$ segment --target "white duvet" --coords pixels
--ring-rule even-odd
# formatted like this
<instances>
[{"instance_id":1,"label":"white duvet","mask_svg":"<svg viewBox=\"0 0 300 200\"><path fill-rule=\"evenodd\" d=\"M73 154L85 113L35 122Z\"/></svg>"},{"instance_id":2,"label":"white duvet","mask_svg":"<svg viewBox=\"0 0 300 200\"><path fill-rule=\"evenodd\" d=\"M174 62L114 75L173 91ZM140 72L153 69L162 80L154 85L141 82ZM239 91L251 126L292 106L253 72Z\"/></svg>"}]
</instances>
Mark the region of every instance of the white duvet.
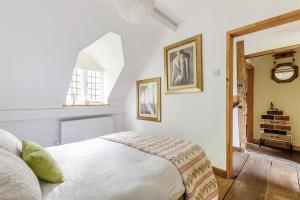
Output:
<instances>
[{"instance_id":1,"label":"white duvet","mask_svg":"<svg viewBox=\"0 0 300 200\"><path fill-rule=\"evenodd\" d=\"M185 192L181 177L175 166L167 160L154 155L148 154L127 146L98 138L82 142L47 148L47 149L58 163L64 175L65 183L57 184L52 184L41 182L41 187L43 195L43 200L176 200Z\"/></svg>"}]
</instances>

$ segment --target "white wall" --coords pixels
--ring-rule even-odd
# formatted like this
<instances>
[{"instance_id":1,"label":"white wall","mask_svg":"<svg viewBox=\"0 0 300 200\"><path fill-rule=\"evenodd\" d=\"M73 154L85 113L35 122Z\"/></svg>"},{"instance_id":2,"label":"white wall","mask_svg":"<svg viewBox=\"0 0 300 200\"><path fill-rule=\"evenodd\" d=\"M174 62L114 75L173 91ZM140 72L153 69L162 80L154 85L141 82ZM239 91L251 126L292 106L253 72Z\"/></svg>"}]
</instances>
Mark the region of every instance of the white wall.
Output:
<instances>
[{"instance_id":1,"label":"white wall","mask_svg":"<svg viewBox=\"0 0 300 200\"><path fill-rule=\"evenodd\" d=\"M117 132L124 130L124 111L123 106L90 106L86 107L70 107L55 109L34 109L12 110L0 110L0 128L9 131L23 141L25 139L34 141L40 144L45 146L49 146L56 145L59 140L60 132L60 120L69 120L76 119L97 117L108 116L112 116L114 120L114 131Z\"/></svg>"},{"instance_id":2,"label":"white wall","mask_svg":"<svg viewBox=\"0 0 300 200\"><path fill-rule=\"evenodd\" d=\"M53 146L58 144L60 140L60 121L67 118L50 118L48 119L43 119L21 120L15 120L3 122L0 121L0 128L10 132L11 133L21 140L29 140L34 141L41 145L46 146ZM114 122L113 126L114 128L114 132L119 132L124 130L124 118L122 113L112 115ZM97 116L94 117L101 117L101 115ZM102 116L107 116L106 114Z\"/></svg>"},{"instance_id":3,"label":"white wall","mask_svg":"<svg viewBox=\"0 0 300 200\"><path fill-rule=\"evenodd\" d=\"M291 1L287 4L282 1L272 1L272 6L270 6L270 1L260 1L243 2L237 1L232 2L224 1L213 2L193 1L178 1L164 5L177 16L182 22L176 32L167 32L156 47L152 54L149 55L149 59L143 65L143 71L139 74L138 79L142 79L160 76L163 77L163 48L168 45L179 41L191 36L201 33L203 34L203 60L204 82L204 92L192 94L182 94L168 95L162 94L162 121L161 123L136 120L136 104L135 83L133 80L126 102L126 120L125 124L128 129L146 131L177 136L183 138L191 140L204 148L215 166L225 169L226 165L226 135L225 130L226 124L226 112L225 99L226 83L225 79L226 75L226 31L289 11L294 10L300 7L300 3L295 1ZM221 76L212 76L213 70L221 70ZM162 85L162 91L164 91L164 85Z\"/></svg>"},{"instance_id":4,"label":"white wall","mask_svg":"<svg viewBox=\"0 0 300 200\"><path fill-rule=\"evenodd\" d=\"M0 128L5 130L13 134L18 138L21 140L29 140L34 141L44 146L51 146L56 145L59 140L59 138L60 124L59 119L39 119L35 120L26 120L18 121L0 122Z\"/></svg>"}]
</instances>

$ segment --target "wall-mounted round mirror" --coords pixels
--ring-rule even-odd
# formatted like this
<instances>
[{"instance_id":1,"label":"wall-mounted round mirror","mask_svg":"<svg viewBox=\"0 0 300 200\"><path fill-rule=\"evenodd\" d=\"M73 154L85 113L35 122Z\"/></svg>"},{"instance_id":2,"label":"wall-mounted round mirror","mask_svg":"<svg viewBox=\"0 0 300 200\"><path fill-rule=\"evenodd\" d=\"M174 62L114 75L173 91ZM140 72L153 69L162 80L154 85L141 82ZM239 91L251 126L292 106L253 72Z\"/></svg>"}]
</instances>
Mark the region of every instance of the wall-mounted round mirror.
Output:
<instances>
[{"instance_id":1,"label":"wall-mounted round mirror","mask_svg":"<svg viewBox=\"0 0 300 200\"><path fill-rule=\"evenodd\" d=\"M298 77L298 66L297 66L292 63L280 63L282 64L277 64L272 70L272 79L278 83L292 82L294 80Z\"/></svg>"}]
</instances>

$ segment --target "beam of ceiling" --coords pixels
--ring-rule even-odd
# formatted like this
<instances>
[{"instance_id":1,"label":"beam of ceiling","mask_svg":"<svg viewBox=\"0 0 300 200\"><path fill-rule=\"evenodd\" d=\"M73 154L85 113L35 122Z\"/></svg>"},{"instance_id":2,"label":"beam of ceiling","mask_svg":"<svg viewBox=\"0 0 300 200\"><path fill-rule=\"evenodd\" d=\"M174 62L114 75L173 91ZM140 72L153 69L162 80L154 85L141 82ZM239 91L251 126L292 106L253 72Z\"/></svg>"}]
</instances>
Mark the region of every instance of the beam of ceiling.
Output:
<instances>
[{"instance_id":1,"label":"beam of ceiling","mask_svg":"<svg viewBox=\"0 0 300 200\"><path fill-rule=\"evenodd\" d=\"M285 47L278 48L264 51L259 52L246 55L245 54L245 59L248 59L262 56L275 54L278 53L287 51L292 50L294 50L300 48L300 44L295 44L297 45L293 45Z\"/></svg>"},{"instance_id":2,"label":"beam of ceiling","mask_svg":"<svg viewBox=\"0 0 300 200\"><path fill-rule=\"evenodd\" d=\"M159 22L171 29L171 30L176 31L178 26L178 23L176 22L168 16L161 10L159 8L155 7L153 12L152 17L158 21Z\"/></svg>"}]
</instances>

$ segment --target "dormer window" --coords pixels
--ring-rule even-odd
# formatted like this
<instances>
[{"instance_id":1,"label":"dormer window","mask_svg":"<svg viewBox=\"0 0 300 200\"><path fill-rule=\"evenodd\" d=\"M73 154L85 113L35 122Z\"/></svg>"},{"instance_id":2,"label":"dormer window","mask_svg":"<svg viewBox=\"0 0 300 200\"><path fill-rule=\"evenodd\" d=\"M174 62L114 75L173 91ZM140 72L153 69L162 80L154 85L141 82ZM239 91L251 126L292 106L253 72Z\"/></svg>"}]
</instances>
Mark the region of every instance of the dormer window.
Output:
<instances>
[{"instance_id":1,"label":"dormer window","mask_svg":"<svg viewBox=\"0 0 300 200\"><path fill-rule=\"evenodd\" d=\"M104 93L104 73L103 71L87 70L87 98L89 102L94 102L103 103Z\"/></svg>"},{"instance_id":2,"label":"dormer window","mask_svg":"<svg viewBox=\"0 0 300 200\"><path fill-rule=\"evenodd\" d=\"M72 80L71 80L68 92L66 101L66 105L75 105L79 103L80 102L84 101L83 94L83 88L82 73L81 69L79 69L75 68L73 73L72 76Z\"/></svg>"},{"instance_id":3,"label":"dormer window","mask_svg":"<svg viewBox=\"0 0 300 200\"><path fill-rule=\"evenodd\" d=\"M92 57L85 53L80 53L77 60L77 63L72 75L72 79L70 83L66 101L66 105L93 105L104 104L104 69L100 67L92 58Z\"/></svg>"},{"instance_id":4,"label":"dormer window","mask_svg":"<svg viewBox=\"0 0 300 200\"><path fill-rule=\"evenodd\" d=\"M92 105L107 104L111 101L110 96L112 90L124 66L124 59L122 43L122 37L118 34L113 32L109 32L104 35L81 50L79 51L75 68L73 72L68 91L66 101L66 105ZM71 70L70 75L71 77Z\"/></svg>"}]
</instances>

